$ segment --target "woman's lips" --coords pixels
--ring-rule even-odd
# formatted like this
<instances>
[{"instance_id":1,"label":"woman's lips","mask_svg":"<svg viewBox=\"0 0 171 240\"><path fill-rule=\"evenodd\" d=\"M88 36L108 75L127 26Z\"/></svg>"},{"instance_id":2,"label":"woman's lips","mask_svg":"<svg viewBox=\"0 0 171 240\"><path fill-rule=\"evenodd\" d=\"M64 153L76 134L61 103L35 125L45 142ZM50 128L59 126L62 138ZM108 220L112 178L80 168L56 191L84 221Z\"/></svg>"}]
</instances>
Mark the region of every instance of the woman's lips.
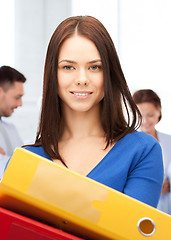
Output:
<instances>
[{"instance_id":1,"label":"woman's lips","mask_svg":"<svg viewBox=\"0 0 171 240\"><path fill-rule=\"evenodd\" d=\"M92 94L92 92L90 91L71 91L71 95L72 94L79 97L86 97Z\"/></svg>"}]
</instances>

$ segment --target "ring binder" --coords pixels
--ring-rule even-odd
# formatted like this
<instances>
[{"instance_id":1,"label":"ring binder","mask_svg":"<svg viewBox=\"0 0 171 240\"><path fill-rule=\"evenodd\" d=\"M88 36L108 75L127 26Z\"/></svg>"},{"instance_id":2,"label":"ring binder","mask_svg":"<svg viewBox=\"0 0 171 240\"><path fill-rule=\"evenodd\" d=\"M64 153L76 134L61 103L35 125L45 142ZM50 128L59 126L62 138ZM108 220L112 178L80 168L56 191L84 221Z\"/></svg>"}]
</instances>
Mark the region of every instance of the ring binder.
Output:
<instances>
[{"instance_id":1,"label":"ring binder","mask_svg":"<svg viewBox=\"0 0 171 240\"><path fill-rule=\"evenodd\" d=\"M23 215L37 220L46 224L86 239L87 240L145 240L147 239L151 240L170 240L171 232L171 216L168 215L150 206L99 183L87 177L82 176L64 167L58 165L25 149L18 148L14 153L8 165L0 184L0 206L7 209L17 212Z\"/></svg>"}]
</instances>

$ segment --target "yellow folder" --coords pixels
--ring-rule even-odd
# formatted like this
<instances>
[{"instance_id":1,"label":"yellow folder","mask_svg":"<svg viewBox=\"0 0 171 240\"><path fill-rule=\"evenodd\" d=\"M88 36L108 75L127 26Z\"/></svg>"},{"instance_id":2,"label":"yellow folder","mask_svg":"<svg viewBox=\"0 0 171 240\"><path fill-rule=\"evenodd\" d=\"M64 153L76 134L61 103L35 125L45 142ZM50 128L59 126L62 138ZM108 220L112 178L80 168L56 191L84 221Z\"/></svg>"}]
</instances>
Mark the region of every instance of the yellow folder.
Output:
<instances>
[{"instance_id":1,"label":"yellow folder","mask_svg":"<svg viewBox=\"0 0 171 240\"><path fill-rule=\"evenodd\" d=\"M156 240L171 240L171 216L161 212L158 210L95 181L80 175L64 167L58 165L42 157L22 148L17 148L10 161L0 184L0 206L32 218L86 239L95 240Z\"/></svg>"}]
</instances>

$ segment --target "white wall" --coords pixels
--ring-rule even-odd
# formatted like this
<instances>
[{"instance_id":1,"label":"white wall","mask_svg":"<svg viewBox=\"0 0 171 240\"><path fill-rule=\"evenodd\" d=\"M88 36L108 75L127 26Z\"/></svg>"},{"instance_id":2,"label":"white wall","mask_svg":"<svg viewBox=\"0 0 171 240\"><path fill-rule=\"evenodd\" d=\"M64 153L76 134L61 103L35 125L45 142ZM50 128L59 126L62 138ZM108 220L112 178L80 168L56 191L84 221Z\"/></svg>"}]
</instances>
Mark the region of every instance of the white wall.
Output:
<instances>
[{"instance_id":1,"label":"white wall","mask_svg":"<svg viewBox=\"0 0 171 240\"><path fill-rule=\"evenodd\" d=\"M171 101L171 72L170 68L171 58L171 13L170 15L171 4L171 0L138 0L120 0L120 56L123 69L130 88L132 92L142 88L150 88L157 92L161 99L162 103L162 107L163 117L161 121L157 126L158 130L171 134L171 111L170 107Z\"/></svg>"},{"instance_id":2,"label":"white wall","mask_svg":"<svg viewBox=\"0 0 171 240\"><path fill-rule=\"evenodd\" d=\"M119 35L118 33L119 7L118 0L106 0L108 1L100 0L102 1L96 0L88 0L84 1L76 0L72 0L72 15L90 15L100 20L109 32L115 44L115 46L117 49L119 48L118 43L118 39Z\"/></svg>"},{"instance_id":3,"label":"white wall","mask_svg":"<svg viewBox=\"0 0 171 240\"><path fill-rule=\"evenodd\" d=\"M14 0L0 0L0 32L1 30L0 39L0 66L8 64L9 65L13 65L14 63L14 31L15 23L14 18L15 20L14 7Z\"/></svg>"}]
</instances>

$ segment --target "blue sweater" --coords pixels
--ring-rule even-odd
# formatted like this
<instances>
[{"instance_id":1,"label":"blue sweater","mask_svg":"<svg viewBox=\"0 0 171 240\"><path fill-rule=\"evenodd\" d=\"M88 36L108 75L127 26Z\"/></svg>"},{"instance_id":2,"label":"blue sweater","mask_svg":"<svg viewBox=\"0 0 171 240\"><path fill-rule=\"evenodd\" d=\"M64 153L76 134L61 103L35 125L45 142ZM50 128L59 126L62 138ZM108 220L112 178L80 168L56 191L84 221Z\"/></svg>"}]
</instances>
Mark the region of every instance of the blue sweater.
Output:
<instances>
[{"instance_id":1,"label":"blue sweater","mask_svg":"<svg viewBox=\"0 0 171 240\"><path fill-rule=\"evenodd\" d=\"M129 134L119 140L107 154L96 166L87 176L92 179L130 196L154 207L157 207L162 187L163 177L163 165L162 154L160 145L156 139L146 133L138 132L133 133ZM49 158L41 146L39 147L28 146L24 148L50 160L53 161L53 160Z\"/></svg>"}]
</instances>

